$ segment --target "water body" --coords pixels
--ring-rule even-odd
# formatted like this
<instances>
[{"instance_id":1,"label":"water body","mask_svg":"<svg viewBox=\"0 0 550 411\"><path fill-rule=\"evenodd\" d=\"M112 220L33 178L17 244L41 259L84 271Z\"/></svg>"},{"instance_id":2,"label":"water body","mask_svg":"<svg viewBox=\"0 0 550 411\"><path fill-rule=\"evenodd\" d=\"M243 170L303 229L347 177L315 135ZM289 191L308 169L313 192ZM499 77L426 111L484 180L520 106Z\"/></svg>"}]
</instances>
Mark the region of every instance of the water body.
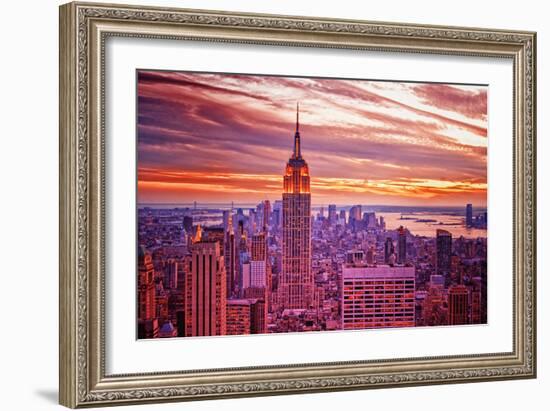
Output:
<instances>
[{"instance_id":1,"label":"water body","mask_svg":"<svg viewBox=\"0 0 550 411\"><path fill-rule=\"evenodd\" d=\"M410 207L388 206L363 206L363 212L374 211L377 217L383 216L386 223L386 230L394 230L402 226L406 227L413 235L435 237L437 228L449 231L455 239L461 236L469 238L487 237L487 229L467 228L464 223L465 215L465 209L461 207ZM206 226L219 225L222 221L221 217L222 211L231 208L231 204L223 203L197 203L196 208L194 203L184 204L139 204L138 208L149 207L156 209L183 209L188 208L193 215L195 220ZM312 213L315 217L322 207L326 217L328 213L328 206L312 205ZM249 208L255 208L256 204L235 204L233 209L242 208L246 216ZM350 206L338 206L337 211L344 209L348 212ZM474 215L486 211L486 209L474 209Z\"/></svg>"},{"instance_id":2,"label":"water body","mask_svg":"<svg viewBox=\"0 0 550 411\"><path fill-rule=\"evenodd\" d=\"M436 229L443 229L450 232L455 239L461 236L467 238L487 237L487 230L483 229L466 227L464 224L464 217L459 215L453 214L415 212L414 214L408 214L396 212L377 212L376 217L383 216L385 221L387 230L394 230L402 226L408 229L414 235L430 237L436 237Z\"/></svg>"}]
</instances>

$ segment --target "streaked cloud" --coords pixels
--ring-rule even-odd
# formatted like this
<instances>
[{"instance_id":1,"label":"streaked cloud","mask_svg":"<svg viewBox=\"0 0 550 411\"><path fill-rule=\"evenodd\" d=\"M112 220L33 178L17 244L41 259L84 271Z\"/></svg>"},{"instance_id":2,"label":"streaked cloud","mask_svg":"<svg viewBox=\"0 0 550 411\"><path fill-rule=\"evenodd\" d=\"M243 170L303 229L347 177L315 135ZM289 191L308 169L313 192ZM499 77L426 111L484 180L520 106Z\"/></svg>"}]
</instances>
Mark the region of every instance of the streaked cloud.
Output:
<instances>
[{"instance_id":1,"label":"streaked cloud","mask_svg":"<svg viewBox=\"0 0 550 411\"><path fill-rule=\"evenodd\" d=\"M139 71L138 77L138 194L140 202L240 201L253 202L266 198L274 200L280 197L283 170L292 148L296 101L300 101L300 128L303 144L303 153L310 166L313 202L347 204L459 204L470 202L482 205L486 203L487 111L487 87L307 78L144 71Z\"/></svg>"}]
</instances>

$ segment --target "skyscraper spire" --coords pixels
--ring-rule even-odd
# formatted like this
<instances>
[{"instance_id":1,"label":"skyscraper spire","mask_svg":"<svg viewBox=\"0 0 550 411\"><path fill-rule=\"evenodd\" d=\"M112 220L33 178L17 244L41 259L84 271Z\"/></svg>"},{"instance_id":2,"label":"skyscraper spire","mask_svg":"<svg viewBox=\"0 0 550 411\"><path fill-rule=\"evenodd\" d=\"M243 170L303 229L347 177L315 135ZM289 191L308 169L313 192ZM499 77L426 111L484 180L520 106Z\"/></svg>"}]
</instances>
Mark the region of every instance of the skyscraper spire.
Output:
<instances>
[{"instance_id":1,"label":"skyscraper spire","mask_svg":"<svg viewBox=\"0 0 550 411\"><path fill-rule=\"evenodd\" d=\"M296 128L294 140L294 151L293 158L296 159L301 159L301 145L299 129L299 104L297 101L296 112Z\"/></svg>"},{"instance_id":2,"label":"skyscraper spire","mask_svg":"<svg viewBox=\"0 0 550 411\"><path fill-rule=\"evenodd\" d=\"M296 113L296 132L299 132L299 102L297 102Z\"/></svg>"},{"instance_id":3,"label":"skyscraper spire","mask_svg":"<svg viewBox=\"0 0 550 411\"><path fill-rule=\"evenodd\" d=\"M301 154L301 145L299 127L299 102L296 106L296 125L294 141L294 150L286 165L283 178L282 209L282 261L277 291L279 308L288 309L309 309L314 306L315 300L314 296L315 284L311 265L312 261L311 239L312 227L310 178L308 164ZM299 330L292 328L292 332ZM298 327L298 324L290 326Z\"/></svg>"}]
</instances>

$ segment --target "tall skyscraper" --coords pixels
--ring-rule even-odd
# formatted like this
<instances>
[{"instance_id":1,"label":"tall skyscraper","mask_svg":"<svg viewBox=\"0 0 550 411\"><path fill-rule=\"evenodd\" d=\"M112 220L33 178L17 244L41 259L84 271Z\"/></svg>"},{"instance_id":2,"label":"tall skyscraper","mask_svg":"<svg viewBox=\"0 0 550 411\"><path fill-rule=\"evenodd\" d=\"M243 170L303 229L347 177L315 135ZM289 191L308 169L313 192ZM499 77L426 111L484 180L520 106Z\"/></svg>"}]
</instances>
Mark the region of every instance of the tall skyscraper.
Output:
<instances>
[{"instance_id":1,"label":"tall skyscraper","mask_svg":"<svg viewBox=\"0 0 550 411\"><path fill-rule=\"evenodd\" d=\"M473 208L472 204L467 204L466 207L466 225L467 227L471 227L473 224Z\"/></svg>"},{"instance_id":2,"label":"tall skyscraper","mask_svg":"<svg viewBox=\"0 0 550 411\"><path fill-rule=\"evenodd\" d=\"M223 257L221 254L219 242L207 242L199 241L192 245L188 273L186 277L185 302L185 336L203 336L226 335L226 277Z\"/></svg>"},{"instance_id":3,"label":"tall skyscraper","mask_svg":"<svg viewBox=\"0 0 550 411\"><path fill-rule=\"evenodd\" d=\"M400 226L398 230L398 250L397 261L400 265L405 263L407 258L406 243L406 231L403 226Z\"/></svg>"},{"instance_id":4,"label":"tall skyscraper","mask_svg":"<svg viewBox=\"0 0 550 411\"><path fill-rule=\"evenodd\" d=\"M354 229L360 222L362 217L362 213L361 209L362 209L361 205L355 205L350 208L348 222Z\"/></svg>"},{"instance_id":5,"label":"tall skyscraper","mask_svg":"<svg viewBox=\"0 0 550 411\"><path fill-rule=\"evenodd\" d=\"M272 227L277 231L281 228L282 220L282 201L277 199L274 203L272 213Z\"/></svg>"},{"instance_id":6,"label":"tall skyscraper","mask_svg":"<svg viewBox=\"0 0 550 411\"><path fill-rule=\"evenodd\" d=\"M363 213L363 221L367 229L368 228L376 228L378 223L374 212L367 212Z\"/></svg>"},{"instance_id":7,"label":"tall skyscraper","mask_svg":"<svg viewBox=\"0 0 550 411\"><path fill-rule=\"evenodd\" d=\"M448 304L449 310L449 325L455 325L468 324L469 320L468 316L469 308L469 296L468 289L463 285L456 285L449 288Z\"/></svg>"},{"instance_id":8,"label":"tall skyscraper","mask_svg":"<svg viewBox=\"0 0 550 411\"><path fill-rule=\"evenodd\" d=\"M341 211L340 209L340 212L339 217L341 221L342 219L343 224L346 224L346 212L343 208Z\"/></svg>"},{"instance_id":9,"label":"tall skyscraper","mask_svg":"<svg viewBox=\"0 0 550 411\"><path fill-rule=\"evenodd\" d=\"M293 154L287 163L284 176L283 199L283 213L282 270L279 285L279 296L282 308L299 309L309 308L313 302L314 284L311 269L311 201L309 168L301 153L301 143L299 129L299 109L297 105L296 126Z\"/></svg>"},{"instance_id":10,"label":"tall skyscraper","mask_svg":"<svg viewBox=\"0 0 550 411\"><path fill-rule=\"evenodd\" d=\"M248 252L243 252L239 254L239 271L240 275L239 282L239 291L243 291L246 289L251 287L251 267L250 258Z\"/></svg>"},{"instance_id":11,"label":"tall skyscraper","mask_svg":"<svg viewBox=\"0 0 550 411\"><path fill-rule=\"evenodd\" d=\"M450 276L451 266L452 242L452 234L445 230L437 229L436 234L436 271L438 275L442 275L448 280Z\"/></svg>"},{"instance_id":12,"label":"tall skyscraper","mask_svg":"<svg viewBox=\"0 0 550 411\"><path fill-rule=\"evenodd\" d=\"M146 250L144 246L140 246L138 250L138 301L139 311L138 316L140 320L150 320L154 318L156 314L155 299L156 290L154 268L151 254Z\"/></svg>"},{"instance_id":13,"label":"tall skyscraper","mask_svg":"<svg viewBox=\"0 0 550 411\"><path fill-rule=\"evenodd\" d=\"M262 232L253 236L251 241L250 280L250 287L267 287L267 248L266 233Z\"/></svg>"},{"instance_id":14,"label":"tall skyscraper","mask_svg":"<svg viewBox=\"0 0 550 411\"><path fill-rule=\"evenodd\" d=\"M233 210L231 209L229 210L224 210L222 214L222 219L224 231L228 231L230 226L234 225L233 224Z\"/></svg>"},{"instance_id":15,"label":"tall skyscraper","mask_svg":"<svg viewBox=\"0 0 550 411\"><path fill-rule=\"evenodd\" d=\"M263 231L267 231L269 224L271 216L271 204L269 200L264 200L262 204L263 204L262 211L263 211L262 216L262 227L261 227Z\"/></svg>"},{"instance_id":16,"label":"tall skyscraper","mask_svg":"<svg viewBox=\"0 0 550 411\"><path fill-rule=\"evenodd\" d=\"M233 294L240 294L246 282L250 280L250 271L248 241L246 232L244 229L244 224L243 220L238 220L238 226L235 240L236 244L236 275L235 286ZM239 214L237 212L237 218L239 218Z\"/></svg>"},{"instance_id":17,"label":"tall skyscraper","mask_svg":"<svg viewBox=\"0 0 550 411\"><path fill-rule=\"evenodd\" d=\"M262 227L258 227L257 220L257 214L256 210L251 208L250 210L249 208L247 223L248 237L252 237L256 232L258 230Z\"/></svg>"},{"instance_id":18,"label":"tall skyscraper","mask_svg":"<svg viewBox=\"0 0 550 411\"><path fill-rule=\"evenodd\" d=\"M362 264L345 264L342 268L342 329L356 329L390 327L406 327L415 326L415 268L402 266L392 267L384 265L376 266L370 266Z\"/></svg>"},{"instance_id":19,"label":"tall skyscraper","mask_svg":"<svg viewBox=\"0 0 550 411\"><path fill-rule=\"evenodd\" d=\"M183 217L183 227L187 234L190 235L193 233L193 218L190 216L187 215Z\"/></svg>"},{"instance_id":20,"label":"tall skyscraper","mask_svg":"<svg viewBox=\"0 0 550 411\"><path fill-rule=\"evenodd\" d=\"M395 254L394 244L392 238L388 237L387 237L385 241L384 250L384 260L386 264L390 264L390 262L391 256Z\"/></svg>"},{"instance_id":21,"label":"tall skyscraper","mask_svg":"<svg viewBox=\"0 0 550 411\"><path fill-rule=\"evenodd\" d=\"M138 247L138 338L154 338L158 337L159 329L158 319L156 317L156 296L155 273L151 254L146 250L144 246Z\"/></svg>"},{"instance_id":22,"label":"tall skyscraper","mask_svg":"<svg viewBox=\"0 0 550 411\"><path fill-rule=\"evenodd\" d=\"M335 223L337 219L337 215L336 206L335 204L329 204L328 207L328 218L330 223L333 224Z\"/></svg>"},{"instance_id":23,"label":"tall skyscraper","mask_svg":"<svg viewBox=\"0 0 550 411\"><path fill-rule=\"evenodd\" d=\"M164 278L163 282L164 288L174 289L178 287L178 274L179 270L178 263L174 258L169 258L166 262L164 269Z\"/></svg>"},{"instance_id":24,"label":"tall skyscraper","mask_svg":"<svg viewBox=\"0 0 550 411\"><path fill-rule=\"evenodd\" d=\"M267 232L262 232L253 236L251 240L251 246L250 259L247 270L243 270L244 276L243 287L241 296L245 298L254 298L259 299L264 302L268 302L271 295L271 268L268 263L267 240Z\"/></svg>"},{"instance_id":25,"label":"tall skyscraper","mask_svg":"<svg viewBox=\"0 0 550 411\"><path fill-rule=\"evenodd\" d=\"M235 295L237 291L237 262L235 236L235 232L233 226L233 216L232 211L227 210L223 212L224 228L224 263L226 271L226 291L228 297Z\"/></svg>"}]
</instances>

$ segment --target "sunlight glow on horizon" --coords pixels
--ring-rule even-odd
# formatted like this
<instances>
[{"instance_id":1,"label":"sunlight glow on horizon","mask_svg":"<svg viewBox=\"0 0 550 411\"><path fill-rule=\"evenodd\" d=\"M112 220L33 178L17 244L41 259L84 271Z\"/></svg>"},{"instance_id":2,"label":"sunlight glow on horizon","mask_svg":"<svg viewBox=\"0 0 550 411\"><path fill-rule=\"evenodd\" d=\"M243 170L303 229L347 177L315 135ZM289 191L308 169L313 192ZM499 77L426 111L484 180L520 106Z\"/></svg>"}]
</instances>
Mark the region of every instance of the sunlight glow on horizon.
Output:
<instances>
[{"instance_id":1,"label":"sunlight glow on horizon","mask_svg":"<svg viewBox=\"0 0 550 411\"><path fill-rule=\"evenodd\" d=\"M138 203L238 202L251 203L282 198L284 166L291 153L295 118L295 101L300 101L300 130L302 137L302 152L311 170L312 202L345 204L430 205L460 205L473 202L485 207L487 199L487 87L326 79L140 71L138 82Z\"/></svg>"}]
</instances>

